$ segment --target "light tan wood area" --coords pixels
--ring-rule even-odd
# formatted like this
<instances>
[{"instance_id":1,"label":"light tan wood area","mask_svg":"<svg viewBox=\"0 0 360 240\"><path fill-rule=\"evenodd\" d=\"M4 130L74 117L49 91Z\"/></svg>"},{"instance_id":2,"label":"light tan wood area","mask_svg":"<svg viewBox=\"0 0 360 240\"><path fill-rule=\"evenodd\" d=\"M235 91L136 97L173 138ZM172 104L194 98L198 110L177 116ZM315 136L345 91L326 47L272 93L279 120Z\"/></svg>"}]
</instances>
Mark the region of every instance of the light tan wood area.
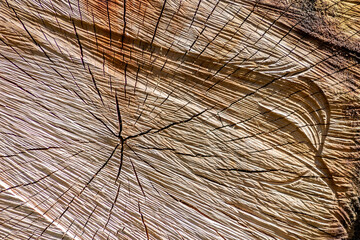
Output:
<instances>
[{"instance_id":1,"label":"light tan wood area","mask_svg":"<svg viewBox=\"0 0 360 240\"><path fill-rule=\"evenodd\" d=\"M26 0L1 0L0 8L0 239L319 239L355 239L359 236L360 84L360 9L358 1L318 0L241 0Z\"/></svg>"}]
</instances>

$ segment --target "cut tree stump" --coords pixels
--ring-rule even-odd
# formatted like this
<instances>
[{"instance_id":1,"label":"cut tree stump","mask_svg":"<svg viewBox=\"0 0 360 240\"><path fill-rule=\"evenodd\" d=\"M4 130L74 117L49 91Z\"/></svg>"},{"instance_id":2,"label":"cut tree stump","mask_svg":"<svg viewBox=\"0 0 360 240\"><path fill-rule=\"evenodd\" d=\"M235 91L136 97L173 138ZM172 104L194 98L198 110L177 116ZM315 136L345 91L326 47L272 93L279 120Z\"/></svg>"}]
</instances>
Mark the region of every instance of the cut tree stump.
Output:
<instances>
[{"instance_id":1,"label":"cut tree stump","mask_svg":"<svg viewBox=\"0 0 360 240\"><path fill-rule=\"evenodd\" d=\"M360 7L358 1L312 0L234 0L147 0L1 0L0 8L0 239L302 239L359 239L360 233L360 66Z\"/></svg>"}]
</instances>

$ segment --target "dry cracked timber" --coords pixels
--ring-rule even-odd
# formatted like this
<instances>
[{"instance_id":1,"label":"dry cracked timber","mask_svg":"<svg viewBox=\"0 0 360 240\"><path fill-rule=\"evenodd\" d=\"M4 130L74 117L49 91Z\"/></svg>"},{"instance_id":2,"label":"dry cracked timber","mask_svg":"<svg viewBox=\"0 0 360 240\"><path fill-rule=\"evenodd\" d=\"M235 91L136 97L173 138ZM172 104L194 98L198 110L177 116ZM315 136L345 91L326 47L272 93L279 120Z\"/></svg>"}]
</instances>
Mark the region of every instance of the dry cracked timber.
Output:
<instances>
[{"instance_id":1,"label":"dry cracked timber","mask_svg":"<svg viewBox=\"0 0 360 240\"><path fill-rule=\"evenodd\" d=\"M22 0L2 0L0 7L0 239L309 239L355 239L359 236L360 84L360 9L358 1L312 0L263 0L257 1L195 0Z\"/></svg>"}]
</instances>

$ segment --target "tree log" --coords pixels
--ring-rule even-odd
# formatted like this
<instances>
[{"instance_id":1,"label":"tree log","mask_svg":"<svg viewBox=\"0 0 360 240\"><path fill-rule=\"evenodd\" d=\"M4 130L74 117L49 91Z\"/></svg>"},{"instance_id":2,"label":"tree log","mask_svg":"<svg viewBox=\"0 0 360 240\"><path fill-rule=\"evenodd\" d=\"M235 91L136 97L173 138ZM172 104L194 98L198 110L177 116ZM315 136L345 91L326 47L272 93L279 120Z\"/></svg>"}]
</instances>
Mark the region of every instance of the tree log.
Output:
<instances>
[{"instance_id":1,"label":"tree log","mask_svg":"<svg viewBox=\"0 0 360 240\"><path fill-rule=\"evenodd\" d=\"M360 233L360 93L360 8L358 1L344 0L241 0L230 1L222 0L67 0L3 0L0 6L0 239L359 239Z\"/></svg>"}]
</instances>

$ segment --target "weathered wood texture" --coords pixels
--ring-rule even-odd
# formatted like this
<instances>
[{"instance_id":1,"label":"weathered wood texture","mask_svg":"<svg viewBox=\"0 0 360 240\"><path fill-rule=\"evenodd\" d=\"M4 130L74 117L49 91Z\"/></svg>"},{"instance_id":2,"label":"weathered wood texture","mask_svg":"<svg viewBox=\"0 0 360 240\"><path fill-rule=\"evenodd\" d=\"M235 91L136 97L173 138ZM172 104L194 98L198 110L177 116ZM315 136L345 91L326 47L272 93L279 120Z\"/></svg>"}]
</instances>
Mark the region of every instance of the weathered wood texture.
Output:
<instances>
[{"instance_id":1,"label":"weathered wood texture","mask_svg":"<svg viewBox=\"0 0 360 240\"><path fill-rule=\"evenodd\" d=\"M360 9L358 1L312 0L263 0L259 1L191 0L76 0L1 0L0 8L0 239L339 239L356 238L359 221L360 79L359 65L360 53Z\"/></svg>"}]
</instances>

